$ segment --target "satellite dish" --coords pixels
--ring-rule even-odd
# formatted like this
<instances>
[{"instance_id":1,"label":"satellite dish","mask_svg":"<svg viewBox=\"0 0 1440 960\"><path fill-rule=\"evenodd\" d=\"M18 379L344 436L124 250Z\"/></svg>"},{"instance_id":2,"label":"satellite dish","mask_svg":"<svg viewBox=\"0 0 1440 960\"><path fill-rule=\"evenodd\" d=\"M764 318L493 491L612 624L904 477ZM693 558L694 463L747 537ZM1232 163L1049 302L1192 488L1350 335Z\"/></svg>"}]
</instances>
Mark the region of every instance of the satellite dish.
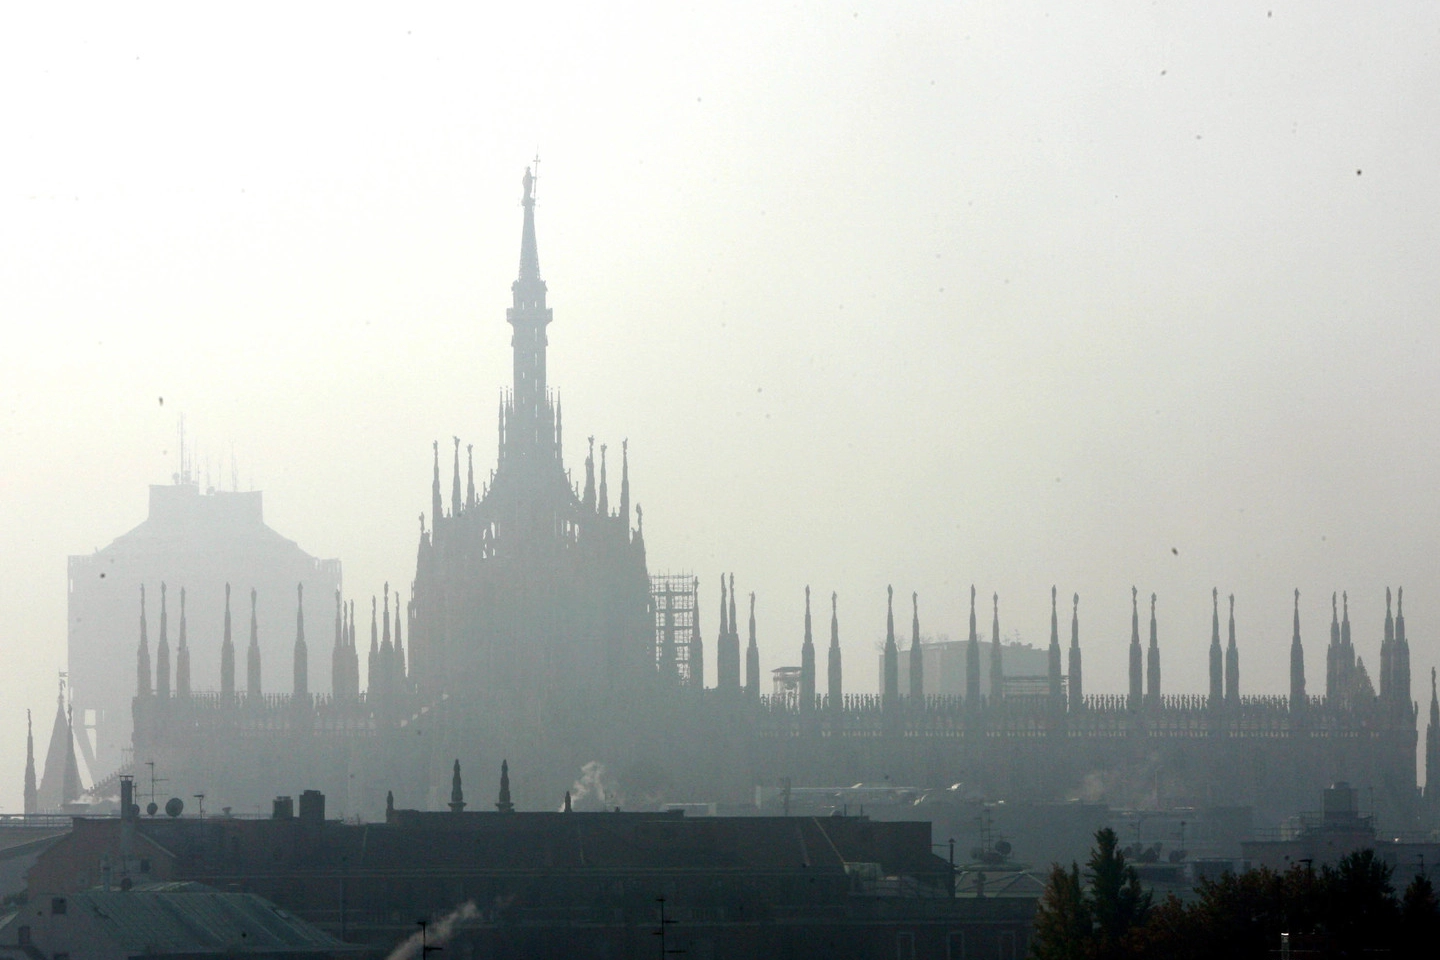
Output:
<instances>
[{"instance_id":1,"label":"satellite dish","mask_svg":"<svg viewBox=\"0 0 1440 960\"><path fill-rule=\"evenodd\" d=\"M159 808L157 804L152 800L146 807L146 811L149 816L155 816Z\"/></svg>"},{"instance_id":2,"label":"satellite dish","mask_svg":"<svg viewBox=\"0 0 1440 960\"><path fill-rule=\"evenodd\" d=\"M130 815L137 818L140 814L141 810L138 804L131 803L130 808Z\"/></svg>"},{"instance_id":3,"label":"satellite dish","mask_svg":"<svg viewBox=\"0 0 1440 960\"><path fill-rule=\"evenodd\" d=\"M183 811L184 807L183 801L177 797L173 797L166 802L165 809L166 814L172 818L176 818L180 816Z\"/></svg>"},{"instance_id":4,"label":"satellite dish","mask_svg":"<svg viewBox=\"0 0 1440 960\"><path fill-rule=\"evenodd\" d=\"M1012 850L1012 845L1006 840L1002 839L995 844L995 850L1003 857L1008 857Z\"/></svg>"}]
</instances>

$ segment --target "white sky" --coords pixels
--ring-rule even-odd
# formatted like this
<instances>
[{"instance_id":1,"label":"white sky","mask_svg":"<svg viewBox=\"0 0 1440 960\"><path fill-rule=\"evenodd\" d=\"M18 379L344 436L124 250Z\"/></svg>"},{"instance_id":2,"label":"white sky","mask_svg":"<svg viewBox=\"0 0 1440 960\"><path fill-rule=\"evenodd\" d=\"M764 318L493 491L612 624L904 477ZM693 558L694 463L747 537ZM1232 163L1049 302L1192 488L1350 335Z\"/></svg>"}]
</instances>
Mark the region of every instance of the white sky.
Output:
<instances>
[{"instance_id":1,"label":"white sky","mask_svg":"<svg viewBox=\"0 0 1440 960\"><path fill-rule=\"evenodd\" d=\"M518 260L520 172L539 148L539 250L552 301L550 380L563 394L569 462L579 471L587 433L616 447L627 436L653 571L691 569L702 575L711 677L719 572L758 592L763 668L798 661L804 585L839 591L849 685L871 691L887 583L920 593L923 632L964 635L968 583L1001 593L1003 630L1046 642L1049 586L1080 593L1087 690L1123 689L1131 583L1158 593L1167 691L1204 691L1211 585L1236 594L1245 692L1285 692L1292 589L1301 588L1310 690L1322 691L1330 591L1348 588L1360 653L1376 669L1385 584L1407 584L1416 698L1437 655L1440 284L1440 9L1430 3L949 3L292 5L32 5L7 11L0 34L0 574L5 690L0 700L0 809L19 809L25 707L35 707L42 756L65 650L65 556L102 546L144 518L147 486L172 474L179 412L227 486L232 444L244 486L265 489L267 521L313 554L343 558L348 593L412 578L418 512L429 509L430 441L458 434L493 459L496 397L510 375L505 307ZM191 624L198 664L208 627Z\"/></svg>"}]
</instances>

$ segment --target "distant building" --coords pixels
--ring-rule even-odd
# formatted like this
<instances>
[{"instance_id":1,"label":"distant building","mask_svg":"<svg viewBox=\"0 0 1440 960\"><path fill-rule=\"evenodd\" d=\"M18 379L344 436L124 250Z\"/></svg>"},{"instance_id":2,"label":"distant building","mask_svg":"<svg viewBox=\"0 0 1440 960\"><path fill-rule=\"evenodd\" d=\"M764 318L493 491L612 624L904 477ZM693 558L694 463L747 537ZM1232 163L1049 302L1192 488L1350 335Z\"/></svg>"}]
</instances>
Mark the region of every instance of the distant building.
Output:
<instances>
[{"instance_id":1,"label":"distant building","mask_svg":"<svg viewBox=\"0 0 1440 960\"><path fill-rule=\"evenodd\" d=\"M314 558L264 523L261 492L205 490L186 472L169 485L151 485L148 516L141 524L94 553L68 558L68 663L78 745L91 780L102 780L120 768L132 741L132 711L141 587L148 589L149 653L159 669L162 656L168 669L164 684L172 695L185 692L179 688L220 689L223 624L227 583L232 586L237 607L253 588L257 592L258 644L267 688L289 690L294 638L296 584L302 582L316 602L334 595L341 585L341 562ZM310 663L311 684L328 687L329 666L324 657ZM188 684L182 683L182 659L188 662ZM240 638L242 671L246 637Z\"/></svg>"},{"instance_id":2,"label":"distant building","mask_svg":"<svg viewBox=\"0 0 1440 960\"><path fill-rule=\"evenodd\" d=\"M1348 854L1371 849L1395 870L1397 879L1407 878L1412 871L1440 862L1440 840L1433 832L1419 833L1412 831L1378 830L1373 816L1360 814L1358 791L1347 782L1339 782L1323 790L1322 811L1304 813L1241 844L1244 859L1252 868L1264 867L1282 871L1297 864L1308 863L1316 867L1326 863L1333 864Z\"/></svg>"},{"instance_id":3,"label":"distant building","mask_svg":"<svg viewBox=\"0 0 1440 960\"><path fill-rule=\"evenodd\" d=\"M968 678L966 642L946 640L931 642L922 639L923 672L926 694L963 697L966 693ZM1013 641L1002 642L1003 681L1008 683L1023 678L1046 679L1048 667L1047 652L1030 644ZM910 684L910 657L907 650L897 661L899 689L908 691ZM979 689L987 691L991 689L991 658L987 649L979 664ZM883 693L884 659L883 654L878 659L878 675ZM1020 695L1021 686L1013 684L1012 695Z\"/></svg>"}]
</instances>

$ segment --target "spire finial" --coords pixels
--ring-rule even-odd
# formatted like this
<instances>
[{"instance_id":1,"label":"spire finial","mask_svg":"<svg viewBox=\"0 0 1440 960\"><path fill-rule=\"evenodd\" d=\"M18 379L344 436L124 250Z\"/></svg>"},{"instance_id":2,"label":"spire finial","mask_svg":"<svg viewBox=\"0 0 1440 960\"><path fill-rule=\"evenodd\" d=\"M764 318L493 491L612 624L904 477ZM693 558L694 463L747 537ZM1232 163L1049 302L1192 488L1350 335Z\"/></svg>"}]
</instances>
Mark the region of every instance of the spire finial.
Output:
<instances>
[{"instance_id":1,"label":"spire finial","mask_svg":"<svg viewBox=\"0 0 1440 960\"><path fill-rule=\"evenodd\" d=\"M503 814L514 813L514 807L511 797L510 785L508 771L508 760L502 759L501 777L499 794L496 805L497 811Z\"/></svg>"},{"instance_id":2,"label":"spire finial","mask_svg":"<svg viewBox=\"0 0 1440 960\"><path fill-rule=\"evenodd\" d=\"M453 813L461 813L465 806L460 763L457 757L452 766L452 781L451 798L448 805Z\"/></svg>"},{"instance_id":3,"label":"spire finial","mask_svg":"<svg viewBox=\"0 0 1440 960\"><path fill-rule=\"evenodd\" d=\"M1073 604L1074 610L1078 615L1078 610L1079 596L1078 592L1073 595Z\"/></svg>"},{"instance_id":4,"label":"spire finial","mask_svg":"<svg viewBox=\"0 0 1440 960\"><path fill-rule=\"evenodd\" d=\"M527 167L522 183L524 188L524 196L522 202L524 213L522 232L522 242L519 277L520 281L539 281L538 252L534 221L534 213L535 199L534 190L536 179L531 167Z\"/></svg>"}]
</instances>

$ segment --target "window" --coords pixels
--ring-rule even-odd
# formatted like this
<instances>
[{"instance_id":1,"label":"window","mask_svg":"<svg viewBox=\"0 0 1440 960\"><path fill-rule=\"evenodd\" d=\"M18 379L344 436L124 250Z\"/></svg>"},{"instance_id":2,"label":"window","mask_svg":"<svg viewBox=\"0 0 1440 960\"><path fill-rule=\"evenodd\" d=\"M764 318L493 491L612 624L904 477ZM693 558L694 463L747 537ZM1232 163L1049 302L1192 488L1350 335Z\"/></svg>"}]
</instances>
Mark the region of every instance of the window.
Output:
<instances>
[{"instance_id":1,"label":"window","mask_svg":"<svg viewBox=\"0 0 1440 960\"><path fill-rule=\"evenodd\" d=\"M31 942L31 927L28 925L21 925L17 931L17 941L20 946L28 946Z\"/></svg>"},{"instance_id":2,"label":"window","mask_svg":"<svg viewBox=\"0 0 1440 960\"><path fill-rule=\"evenodd\" d=\"M947 934L947 947L946 960L965 960L965 937L963 931L952 931Z\"/></svg>"},{"instance_id":3,"label":"window","mask_svg":"<svg viewBox=\"0 0 1440 960\"><path fill-rule=\"evenodd\" d=\"M52 915L64 915L67 911L67 903L65 898L61 897L54 897L51 902L51 909Z\"/></svg>"},{"instance_id":4,"label":"window","mask_svg":"<svg viewBox=\"0 0 1440 960\"><path fill-rule=\"evenodd\" d=\"M147 858L142 858L140 861L139 869L141 873L149 873L151 868L150 860Z\"/></svg>"},{"instance_id":5,"label":"window","mask_svg":"<svg viewBox=\"0 0 1440 960\"><path fill-rule=\"evenodd\" d=\"M901 932L897 934L897 960L915 960L914 932Z\"/></svg>"}]
</instances>

